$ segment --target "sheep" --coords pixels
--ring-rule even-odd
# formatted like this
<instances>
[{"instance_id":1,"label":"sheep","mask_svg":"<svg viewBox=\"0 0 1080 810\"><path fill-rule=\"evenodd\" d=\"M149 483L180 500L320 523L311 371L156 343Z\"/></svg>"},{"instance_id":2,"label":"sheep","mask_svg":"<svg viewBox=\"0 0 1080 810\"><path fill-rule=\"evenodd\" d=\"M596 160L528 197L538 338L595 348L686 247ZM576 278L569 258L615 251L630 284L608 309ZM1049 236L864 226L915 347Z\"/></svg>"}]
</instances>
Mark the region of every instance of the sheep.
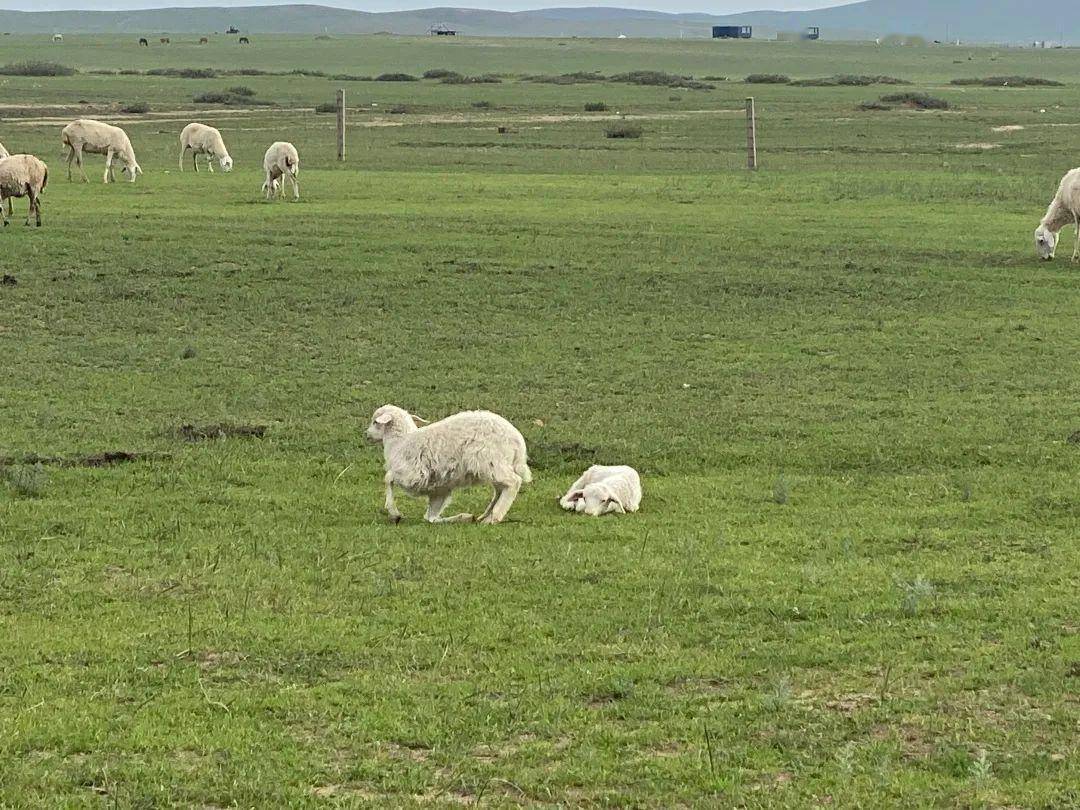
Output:
<instances>
[{"instance_id":1,"label":"sheep","mask_svg":"<svg viewBox=\"0 0 1080 810\"><path fill-rule=\"evenodd\" d=\"M528 465L526 443L519 431L505 418L487 411L465 411L430 424L396 406L386 405L376 410L367 431L368 440L383 445L386 468L385 482L385 510L395 523L402 519L394 501L394 486L415 497L427 496L428 501L425 519L432 524L470 522L474 520L472 514L461 514L451 517L441 516L454 490L482 483L493 485L495 495L478 521L487 524L498 524L504 520L522 485L531 482L532 475Z\"/></svg>"},{"instance_id":2,"label":"sheep","mask_svg":"<svg viewBox=\"0 0 1080 810\"><path fill-rule=\"evenodd\" d=\"M62 141L69 150L67 160L69 181L72 180L71 167L73 160L81 172L84 182L89 182L83 169L82 156L84 152L106 155L104 183L115 182L115 174L113 170L113 157L118 157L124 164L122 171L128 174L129 182L135 182L137 174L142 174L141 168L138 164L130 141L126 133L120 128L99 121L88 119L79 119L64 127L62 131Z\"/></svg>"},{"instance_id":3,"label":"sheep","mask_svg":"<svg viewBox=\"0 0 1080 810\"><path fill-rule=\"evenodd\" d=\"M292 183L294 191L294 199L299 200L299 188L298 181L299 159L296 148L290 143L278 141L272 144L267 150L264 157L264 167L266 178L262 188L265 193L267 201L271 199L275 193L280 192L280 196L284 199L284 178L288 177Z\"/></svg>"},{"instance_id":4,"label":"sheep","mask_svg":"<svg viewBox=\"0 0 1080 810\"><path fill-rule=\"evenodd\" d=\"M580 512L593 517L611 513L624 514L638 511L642 495L640 477L636 470L628 466L608 466L594 465L589 468L570 488L560 501L560 506L569 511Z\"/></svg>"},{"instance_id":5,"label":"sheep","mask_svg":"<svg viewBox=\"0 0 1080 810\"><path fill-rule=\"evenodd\" d=\"M187 150L191 149L194 169L198 173L197 156L203 154L207 155L207 164L209 171L213 173L213 159L216 158L224 172L229 172L234 164L226 148L219 130L203 124L194 122L187 125L182 131L180 137L181 149L179 163L180 172L183 172L183 163Z\"/></svg>"},{"instance_id":6,"label":"sheep","mask_svg":"<svg viewBox=\"0 0 1080 810\"><path fill-rule=\"evenodd\" d=\"M1059 234L1062 228L1071 223L1077 228L1077 240L1072 259L1075 263L1080 257L1080 168L1069 171L1062 179L1055 196L1035 233L1035 242L1037 254L1041 259L1048 261L1055 257Z\"/></svg>"},{"instance_id":7,"label":"sheep","mask_svg":"<svg viewBox=\"0 0 1080 810\"><path fill-rule=\"evenodd\" d=\"M26 225L31 225L31 215L36 215L36 226L40 228L42 224L40 204L40 196L47 184L48 171L46 165L33 155L20 154L0 159L0 215L6 228L12 213L12 197L29 197L29 207ZM8 208L4 213L3 204L6 199Z\"/></svg>"}]
</instances>

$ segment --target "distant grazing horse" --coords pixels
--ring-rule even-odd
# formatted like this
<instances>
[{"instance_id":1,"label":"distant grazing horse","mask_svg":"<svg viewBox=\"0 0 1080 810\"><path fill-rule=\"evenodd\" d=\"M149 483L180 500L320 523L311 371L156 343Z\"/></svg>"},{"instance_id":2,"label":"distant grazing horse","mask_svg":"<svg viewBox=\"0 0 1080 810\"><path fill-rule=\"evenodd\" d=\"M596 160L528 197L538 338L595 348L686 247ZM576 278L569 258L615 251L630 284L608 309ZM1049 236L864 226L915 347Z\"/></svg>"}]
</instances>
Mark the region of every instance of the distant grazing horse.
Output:
<instances>
[{"instance_id":1,"label":"distant grazing horse","mask_svg":"<svg viewBox=\"0 0 1080 810\"><path fill-rule=\"evenodd\" d=\"M199 44L208 44L209 41L207 37L201 37L199 41Z\"/></svg>"},{"instance_id":2,"label":"distant grazing horse","mask_svg":"<svg viewBox=\"0 0 1080 810\"><path fill-rule=\"evenodd\" d=\"M239 44L244 45L250 44L250 41L248 37L240 37L239 40Z\"/></svg>"},{"instance_id":3,"label":"distant grazing horse","mask_svg":"<svg viewBox=\"0 0 1080 810\"><path fill-rule=\"evenodd\" d=\"M161 44L165 45L170 44L170 38L164 37L163 37L159 39L160 43Z\"/></svg>"},{"instance_id":4,"label":"distant grazing horse","mask_svg":"<svg viewBox=\"0 0 1080 810\"><path fill-rule=\"evenodd\" d=\"M149 43L147 39L145 38L140 38L138 42L139 46L144 46L149 47Z\"/></svg>"}]
</instances>

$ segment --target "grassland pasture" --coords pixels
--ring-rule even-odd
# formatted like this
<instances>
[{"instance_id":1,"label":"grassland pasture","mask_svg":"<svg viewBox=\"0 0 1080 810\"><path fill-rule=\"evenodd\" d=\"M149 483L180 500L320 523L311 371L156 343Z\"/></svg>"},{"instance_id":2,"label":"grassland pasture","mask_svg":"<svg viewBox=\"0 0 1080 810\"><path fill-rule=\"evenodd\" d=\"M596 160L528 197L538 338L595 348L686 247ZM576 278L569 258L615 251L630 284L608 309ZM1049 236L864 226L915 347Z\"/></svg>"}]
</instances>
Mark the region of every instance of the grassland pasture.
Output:
<instances>
[{"instance_id":1,"label":"grassland pasture","mask_svg":"<svg viewBox=\"0 0 1080 810\"><path fill-rule=\"evenodd\" d=\"M1068 229L1053 264L1036 261L1031 236L1063 173L1078 163L1079 52L823 44L285 37L158 43L70 35L55 47L44 37L4 37L0 64L47 58L79 69L72 77L0 76L0 142L50 164L41 229L21 227L22 199L0 239L0 805L15 807L611 806L616 807L1080 807L1079 280ZM422 504L402 499L407 520L395 527L382 515L382 459L361 433L373 409L389 401L433 419L473 406L499 410L525 433L535 474L502 527L422 525ZM145 173L136 183L102 184L103 159L87 156L88 184L67 182L58 133L78 115L123 123ZM592 462L635 464L645 480L642 513L618 519L574 519L555 500ZM949 111L858 110L897 87L745 85L749 73L889 75L949 103ZM196 79L93 73L167 67L373 75L438 69L501 76L500 84L340 81L313 75L226 75ZM236 163L231 174L178 172L179 129L194 119L219 127ZM262 201L262 151L279 138L300 149L300 202ZM524 78L594 70L607 77L636 69L715 78L709 91L602 81L557 86ZM335 162L334 116L314 112L342 85L350 108L346 163ZM757 97L762 171L745 172L745 96ZM1018 75L1064 81L1056 87L956 86L953 79ZM275 106L194 104L194 96L240 86ZM605 138L611 125L641 127L639 139ZM475 491L455 505L480 512L488 493Z\"/></svg>"}]
</instances>

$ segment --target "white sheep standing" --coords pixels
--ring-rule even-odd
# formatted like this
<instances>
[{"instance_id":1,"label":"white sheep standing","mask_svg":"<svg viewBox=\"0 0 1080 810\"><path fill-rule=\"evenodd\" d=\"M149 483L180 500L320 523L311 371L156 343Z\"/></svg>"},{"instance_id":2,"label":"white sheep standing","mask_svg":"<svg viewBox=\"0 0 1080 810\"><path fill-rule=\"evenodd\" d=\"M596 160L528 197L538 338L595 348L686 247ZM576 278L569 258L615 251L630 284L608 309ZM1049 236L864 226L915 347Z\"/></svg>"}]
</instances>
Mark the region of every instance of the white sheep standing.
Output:
<instances>
[{"instance_id":1,"label":"white sheep standing","mask_svg":"<svg viewBox=\"0 0 1080 810\"><path fill-rule=\"evenodd\" d=\"M1080 167L1070 171L1062 178L1058 190L1045 215L1035 233L1036 250L1039 257L1048 261L1054 258L1058 241L1058 235L1062 228L1071 223L1077 228L1077 240L1072 259L1075 263L1080 257Z\"/></svg>"},{"instance_id":2,"label":"white sheep standing","mask_svg":"<svg viewBox=\"0 0 1080 810\"><path fill-rule=\"evenodd\" d=\"M593 465L578 480L574 482L560 501L560 506L569 511L580 512L590 516L599 516L610 513L624 514L638 511L642 496L640 477L636 470L628 466L609 466Z\"/></svg>"},{"instance_id":3,"label":"white sheep standing","mask_svg":"<svg viewBox=\"0 0 1080 810\"><path fill-rule=\"evenodd\" d=\"M291 143L278 141L272 144L267 150L264 157L264 167L266 178L263 187L267 200L271 199L275 192L280 191L280 196L284 198L284 178L288 177L292 183L294 191L294 199L299 199L298 173L299 169L299 159L297 150Z\"/></svg>"},{"instance_id":4,"label":"white sheep standing","mask_svg":"<svg viewBox=\"0 0 1080 810\"><path fill-rule=\"evenodd\" d=\"M89 182L82 165L82 153L106 154L104 182L116 181L113 165L114 157L119 158L124 164L122 171L128 174L129 181L134 182L137 175L143 172L138 164L129 138L122 128L91 119L79 119L64 127L62 131L62 141L69 150L67 161L69 182L72 178L71 167L73 160L81 172L84 182Z\"/></svg>"},{"instance_id":5,"label":"white sheep standing","mask_svg":"<svg viewBox=\"0 0 1080 810\"><path fill-rule=\"evenodd\" d=\"M233 166L233 161L226 148L220 130L197 122L193 122L184 127L180 136L180 142L181 148L179 162L179 168L182 173L184 160L187 151L191 149L194 169L198 174L197 156L201 154L207 155L207 168L213 173L213 161L216 157L223 172L229 172Z\"/></svg>"},{"instance_id":6,"label":"white sheep standing","mask_svg":"<svg viewBox=\"0 0 1080 810\"><path fill-rule=\"evenodd\" d=\"M394 503L394 486L415 497L428 497L425 519L431 523L471 522L474 518L469 513L443 518L442 513L455 489L486 483L494 487L494 496L478 521L496 525L504 520L522 485L533 480L527 461L526 443L520 432L505 418L487 411L469 411L456 414L434 423L429 423L396 406L386 405L376 410L367 431L368 439L383 446L386 467L385 484L385 508L393 521L401 521L401 514Z\"/></svg>"},{"instance_id":7,"label":"white sheep standing","mask_svg":"<svg viewBox=\"0 0 1080 810\"><path fill-rule=\"evenodd\" d=\"M31 215L36 215L36 226L41 227L40 195L47 185L48 170L46 164L32 155L18 154L0 159L0 215L3 219L4 226L8 225L12 212L12 197L29 197L29 207L26 225L31 225ZM7 205L6 213L3 204L6 199Z\"/></svg>"}]
</instances>

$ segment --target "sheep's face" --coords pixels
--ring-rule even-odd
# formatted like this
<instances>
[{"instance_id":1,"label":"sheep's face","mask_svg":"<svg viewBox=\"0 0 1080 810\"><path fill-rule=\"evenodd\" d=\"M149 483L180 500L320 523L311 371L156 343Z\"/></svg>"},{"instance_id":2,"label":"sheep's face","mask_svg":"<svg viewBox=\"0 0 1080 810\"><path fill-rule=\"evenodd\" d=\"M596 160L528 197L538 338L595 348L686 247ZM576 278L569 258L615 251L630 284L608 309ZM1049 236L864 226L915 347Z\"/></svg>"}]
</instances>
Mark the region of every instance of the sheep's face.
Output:
<instances>
[{"instance_id":1,"label":"sheep's face","mask_svg":"<svg viewBox=\"0 0 1080 810\"><path fill-rule=\"evenodd\" d=\"M406 435L429 423L399 407L391 405L385 405L376 410L366 432L367 438L374 443L383 443L387 440Z\"/></svg>"},{"instance_id":2,"label":"sheep's face","mask_svg":"<svg viewBox=\"0 0 1080 810\"><path fill-rule=\"evenodd\" d=\"M141 168L136 162L129 165L126 163L122 169L122 173L127 174L129 182L135 182L137 175L142 174Z\"/></svg>"},{"instance_id":3,"label":"sheep's face","mask_svg":"<svg viewBox=\"0 0 1080 810\"><path fill-rule=\"evenodd\" d=\"M230 155L224 155L219 159L219 163L221 168L223 172L230 172L233 166L233 161Z\"/></svg>"},{"instance_id":4,"label":"sheep's face","mask_svg":"<svg viewBox=\"0 0 1080 810\"><path fill-rule=\"evenodd\" d=\"M1055 255L1058 238L1057 234L1053 233L1043 226L1040 226L1035 232L1035 244L1037 253L1040 259L1047 261L1052 260Z\"/></svg>"},{"instance_id":5,"label":"sheep's face","mask_svg":"<svg viewBox=\"0 0 1080 810\"><path fill-rule=\"evenodd\" d=\"M576 503L576 511L586 515L596 517L610 513L625 514L625 510L606 488L601 485L593 484L585 487L581 497Z\"/></svg>"}]
</instances>

